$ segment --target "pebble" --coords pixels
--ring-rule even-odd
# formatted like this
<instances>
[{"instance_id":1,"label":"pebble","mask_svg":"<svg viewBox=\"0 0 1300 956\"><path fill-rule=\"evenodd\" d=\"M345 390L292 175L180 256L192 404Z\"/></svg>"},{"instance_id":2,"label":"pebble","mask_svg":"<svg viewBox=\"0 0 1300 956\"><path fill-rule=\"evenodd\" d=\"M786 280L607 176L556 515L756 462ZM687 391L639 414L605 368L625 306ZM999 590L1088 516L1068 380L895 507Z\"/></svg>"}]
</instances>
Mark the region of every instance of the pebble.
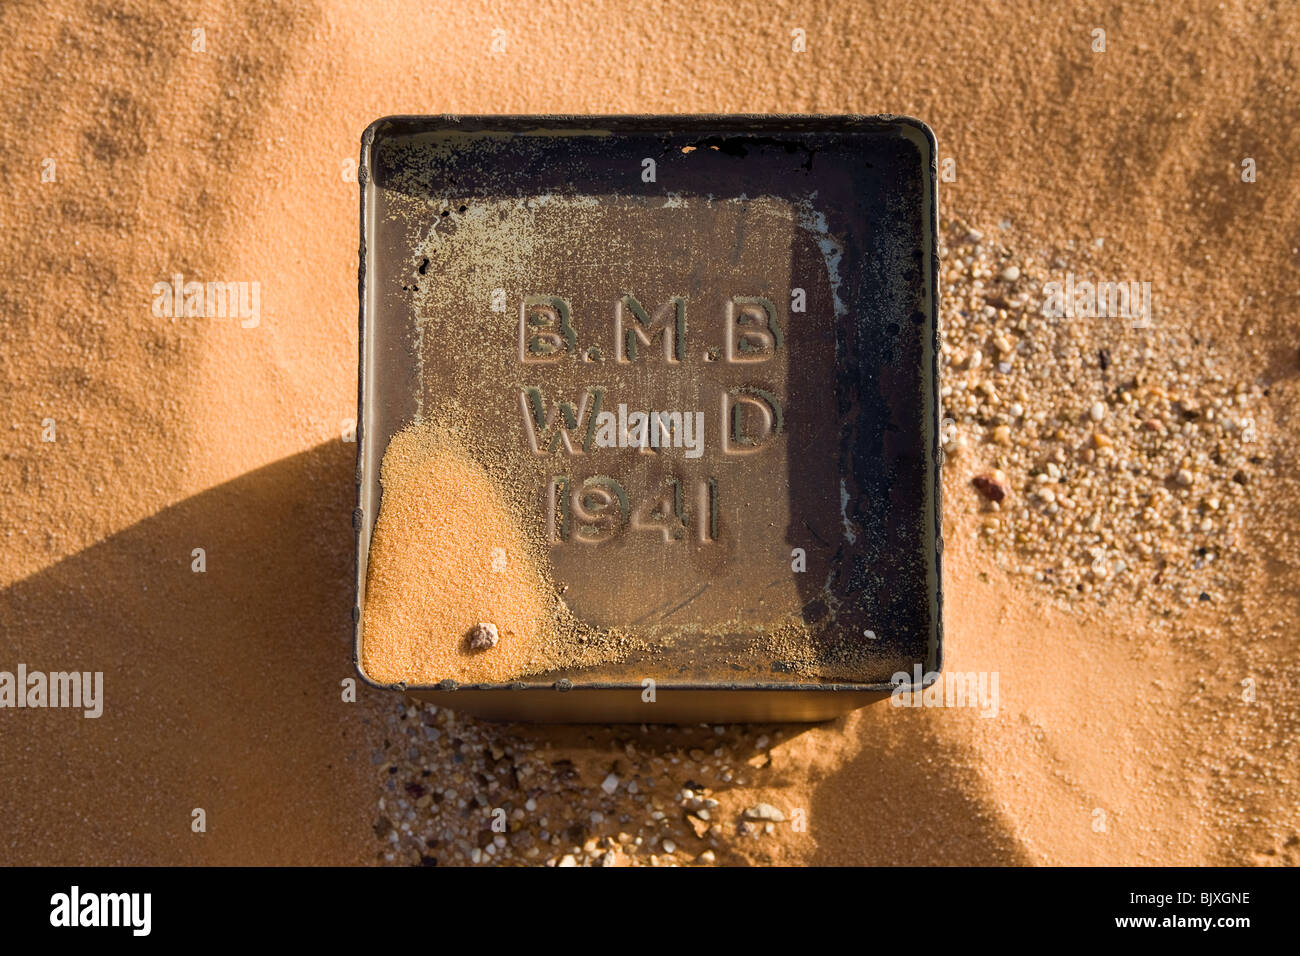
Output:
<instances>
[{"instance_id":1,"label":"pebble","mask_svg":"<svg viewBox=\"0 0 1300 956\"><path fill-rule=\"evenodd\" d=\"M743 811L746 820L763 821L782 822L786 819L784 813L776 807L767 803L759 803Z\"/></svg>"},{"instance_id":2,"label":"pebble","mask_svg":"<svg viewBox=\"0 0 1300 956\"><path fill-rule=\"evenodd\" d=\"M601 784L601 789L607 794L612 795L617 789L619 785L619 779L617 775L611 772L606 777Z\"/></svg>"},{"instance_id":3,"label":"pebble","mask_svg":"<svg viewBox=\"0 0 1300 956\"><path fill-rule=\"evenodd\" d=\"M1021 270L1016 265L1010 265L1003 269L1000 276L1003 281L1010 282L1015 282L1021 277Z\"/></svg>"},{"instance_id":4,"label":"pebble","mask_svg":"<svg viewBox=\"0 0 1300 956\"><path fill-rule=\"evenodd\" d=\"M972 484L981 495L992 502L1002 502L1007 496L1009 490L1005 474L999 470L977 474L972 480Z\"/></svg>"},{"instance_id":5,"label":"pebble","mask_svg":"<svg viewBox=\"0 0 1300 956\"><path fill-rule=\"evenodd\" d=\"M1103 402L1098 401L1093 404L1089 411L1089 417L1095 422L1099 422L1106 416L1106 407Z\"/></svg>"},{"instance_id":6,"label":"pebble","mask_svg":"<svg viewBox=\"0 0 1300 956\"><path fill-rule=\"evenodd\" d=\"M499 639L498 630L494 623L487 622L479 622L471 631L469 637L469 645L472 650L485 650L497 646Z\"/></svg>"}]
</instances>

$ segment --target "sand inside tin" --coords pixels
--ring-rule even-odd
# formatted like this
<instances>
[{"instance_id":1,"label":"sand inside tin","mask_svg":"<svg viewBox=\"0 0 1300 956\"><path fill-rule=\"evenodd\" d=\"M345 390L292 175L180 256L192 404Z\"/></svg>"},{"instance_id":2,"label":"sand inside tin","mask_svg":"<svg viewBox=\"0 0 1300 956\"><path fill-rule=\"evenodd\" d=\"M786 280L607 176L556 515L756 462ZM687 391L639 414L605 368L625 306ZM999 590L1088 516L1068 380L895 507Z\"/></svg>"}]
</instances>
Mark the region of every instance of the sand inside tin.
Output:
<instances>
[{"instance_id":1,"label":"sand inside tin","mask_svg":"<svg viewBox=\"0 0 1300 956\"><path fill-rule=\"evenodd\" d=\"M545 587L532 551L507 503L486 471L447 435L418 425L396 435L389 444L381 466L382 502L370 549L362 656L363 669L371 678L384 683L432 684L447 679L470 683L502 681L555 664ZM479 623L494 623L499 633L499 644L482 651L470 647L470 634Z\"/></svg>"},{"instance_id":2,"label":"sand inside tin","mask_svg":"<svg viewBox=\"0 0 1300 956\"><path fill-rule=\"evenodd\" d=\"M363 673L381 683L429 686L449 679L461 684L495 683L616 662L645 643L617 629L596 628L576 618L550 575L542 529L530 509L529 490L511 482L509 462L471 444L450 428L428 422L410 425L392 438L381 462L382 497L369 551L361 656ZM482 624L493 624L499 635L497 645L477 650L471 646L472 634Z\"/></svg>"}]
</instances>

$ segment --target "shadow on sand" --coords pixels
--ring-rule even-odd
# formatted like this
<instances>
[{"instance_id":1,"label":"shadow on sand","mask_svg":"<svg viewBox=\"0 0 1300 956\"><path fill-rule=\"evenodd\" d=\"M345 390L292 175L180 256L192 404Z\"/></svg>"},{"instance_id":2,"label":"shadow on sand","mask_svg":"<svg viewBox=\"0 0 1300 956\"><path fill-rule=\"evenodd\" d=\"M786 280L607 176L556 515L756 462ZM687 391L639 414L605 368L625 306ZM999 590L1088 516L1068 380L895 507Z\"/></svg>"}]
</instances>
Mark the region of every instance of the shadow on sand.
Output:
<instances>
[{"instance_id":1,"label":"shadow on sand","mask_svg":"<svg viewBox=\"0 0 1300 956\"><path fill-rule=\"evenodd\" d=\"M4 669L103 671L103 717L91 720L72 710L1 711L0 756L6 779L0 791L0 862L10 864L339 863L372 861L370 755L375 696L362 694L362 703L343 703L340 681L352 675L350 660L352 447L335 441L264 467L173 506L9 588L0 595ZM206 810L207 833L191 832L193 808ZM206 550L206 573L191 570L195 548Z\"/></svg>"},{"instance_id":2,"label":"shadow on sand","mask_svg":"<svg viewBox=\"0 0 1300 956\"><path fill-rule=\"evenodd\" d=\"M0 760L7 778L0 790L0 864L265 864L370 862L375 859L373 750L390 734L382 711L395 703L393 696L360 688L360 703L343 704L339 682L350 676L352 446L329 442L189 498L5 590L0 598L4 656L0 669L104 671L104 713L97 721L70 710L1 711ZM784 735L853 733L859 741L848 762L826 773L790 757L749 775L751 785L796 793L809 792L809 838L815 863L1015 863L1021 856L995 809L978 798L978 777L970 759L935 732L944 712L897 711L882 703L817 729L787 724ZM774 727L729 728L725 739L704 728L502 725L501 736L530 740L579 765L594 787L630 741L642 755L729 746L736 764L759 753L752 741ZM193 808L206 810L207 833L191 832ZM206 549L206 572L191 571L194 548ZM719 862L736 862L752 854L731 855L723 844Z\"/></svg>"}]
</instances>

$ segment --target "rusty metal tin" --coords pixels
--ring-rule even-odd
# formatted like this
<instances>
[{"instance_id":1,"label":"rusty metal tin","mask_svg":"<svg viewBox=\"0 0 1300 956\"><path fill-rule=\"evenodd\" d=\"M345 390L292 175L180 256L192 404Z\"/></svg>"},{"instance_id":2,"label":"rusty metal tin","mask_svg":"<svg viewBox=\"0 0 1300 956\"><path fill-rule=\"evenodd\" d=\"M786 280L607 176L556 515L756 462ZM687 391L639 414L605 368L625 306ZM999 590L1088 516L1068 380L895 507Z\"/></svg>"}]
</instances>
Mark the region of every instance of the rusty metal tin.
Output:
<instances>
[{"instance_id":1,"label":"rusty metal tin","mask_svg":"<svg viewBox=\"0 0 1300 956\"><path fill-rule=\"evenodd\" d=\"M545 532L548 579L561 582L567 611L594 629L628 636L629 649L597 665L525 675L507 684L385 685L468 712L504 719L641 722L827 719L939 670L942 627L935 149L930 129L909 118L844 116L386 117L368 127L362 139L356 621L354 656L360 669L368 551L381 500L379 465L390 438L408 424L453 411L463 426L505 450Z\"/></svg>"}]
</instances>

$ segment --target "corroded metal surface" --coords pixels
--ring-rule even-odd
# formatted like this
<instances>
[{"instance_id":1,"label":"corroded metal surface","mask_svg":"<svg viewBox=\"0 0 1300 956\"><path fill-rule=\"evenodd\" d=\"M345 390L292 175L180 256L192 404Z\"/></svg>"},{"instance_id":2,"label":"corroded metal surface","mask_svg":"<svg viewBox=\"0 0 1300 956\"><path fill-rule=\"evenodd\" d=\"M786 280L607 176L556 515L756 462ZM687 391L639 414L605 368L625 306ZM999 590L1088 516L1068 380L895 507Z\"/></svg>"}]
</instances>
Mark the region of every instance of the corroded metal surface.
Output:
<instances>
[{"instance_id":1,"label":"corroded metal surface","mask_svg":"<svg viewBox=\"0 0 1300 956\"><path fill-rule=\"evenodd\" d=\"M823 716L835 706L819 695L840 694L846 706L887 688L894 673L938 667L940 624L933 147L928 130L911 120L854 117L462 118L383 119L368 129L363 146L361 429L358 470L358 618L364 597L366 554L380 499L378 463L393 433L417 420L455 426L530 503L528 533L541 542L558 601L593 630L634 636L633 650L578 672L521 675L521 686L507 695L478 691L501 715L546 716L557 691L575 689L562 713L570 719L583 690L604 689L599 716L652 721L668 714L636 712L645 683L707 691L689 715ZM442 690L470 710L475 689Z\"/></svg>"}]
</instances>

